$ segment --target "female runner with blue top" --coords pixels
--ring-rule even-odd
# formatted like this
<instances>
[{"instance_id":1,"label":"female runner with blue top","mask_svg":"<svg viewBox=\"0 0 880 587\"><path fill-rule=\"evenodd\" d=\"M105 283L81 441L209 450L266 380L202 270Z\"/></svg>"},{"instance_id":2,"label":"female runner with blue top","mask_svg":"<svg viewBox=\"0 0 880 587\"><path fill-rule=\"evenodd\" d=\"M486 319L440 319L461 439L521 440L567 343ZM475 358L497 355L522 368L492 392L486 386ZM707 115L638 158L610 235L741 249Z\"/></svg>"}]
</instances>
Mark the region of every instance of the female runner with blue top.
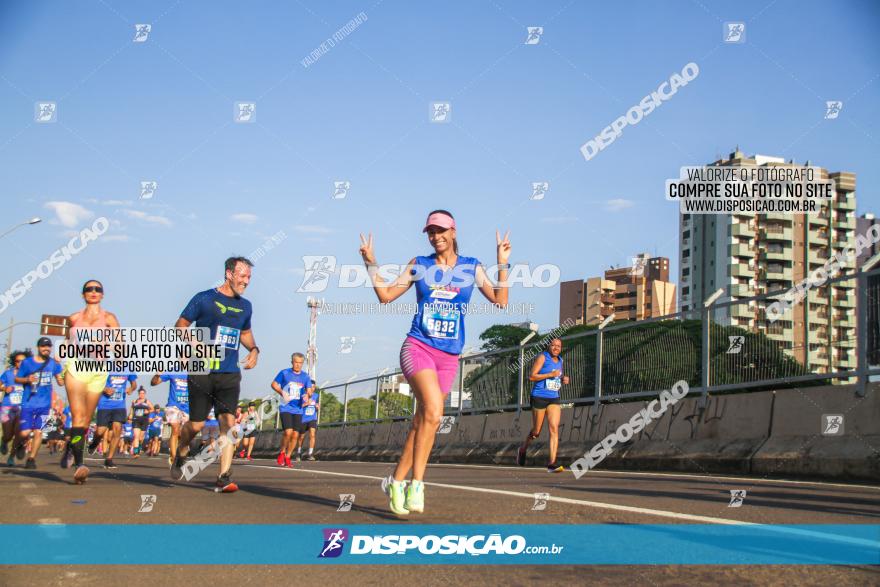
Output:
<instances>
[{"instance_id":1,"label":"female runner with blue top","mask_svg":"<svg viewBox=\"0 0 880 587\"><path fill-rule=\"evenodd\" d=\"M391 512L399 515L424 511L424 473L442 416L445 395L449 393L458 367L458 358L465 341L465 313L475 285L492 305L506 307L508 300L507 278L511 246L507 234L502 238L496 230L496 236L499 285L493 285L479 261L473 257L459 256L454 217L446 210L435 210L429 214L423 230L434 250L433 255L416 257L410 260L405 271L394 281L389 283L380 278L374 254L372 235L361 236L360 252L367 267L377 296L381 303L392 303L415 283L418 307L400 354L402 370L417 399L417 408L400 458L392 477L383 483L389 496ZM405 480L411 473L411 483L407 489Z\"/></svg>"},{"instance_id":2,"label":"female runner with blue top","mask_svg":"<svg viewBox=\"0 0 880 587\"><path fill-rule=\"evenodd\" d=\"M561 339L556 338L551 340L547 351L541 352L532 365L529 380L534 382L531 393L532 419L532 429L519 449L516 462L520 466L525 466L527 449L531 441L539 437L546 416L549 432L549 463L546 470L553 473L564 471L564 467L556 462L558 446L558 427L561 415L560 402L560 391L562 384L569 384L569 378L563 375L563 360L560 356L562 345Z\"/></svg>"}]
</instances>

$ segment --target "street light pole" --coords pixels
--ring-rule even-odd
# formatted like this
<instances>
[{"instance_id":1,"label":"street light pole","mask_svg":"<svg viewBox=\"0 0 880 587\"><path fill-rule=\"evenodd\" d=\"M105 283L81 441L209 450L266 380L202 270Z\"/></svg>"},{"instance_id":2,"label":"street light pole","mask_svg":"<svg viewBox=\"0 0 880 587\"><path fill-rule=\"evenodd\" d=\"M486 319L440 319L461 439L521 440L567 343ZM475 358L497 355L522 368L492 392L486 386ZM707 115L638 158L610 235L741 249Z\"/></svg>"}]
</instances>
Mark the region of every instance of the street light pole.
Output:
<instances>
[{"instance_id":1,"label":"street light pole","mask_svg":"<svg viewBox=\"0 0 880 587\"><path fill-rule=\"evenodd\" d=\"M15 225L10 228L1 234L0 233L0 238L4 237L18 228L25 225L29 225L36 224L41 222L41 218L35 217L29 220Z\"/></svg>"},{"instance_id":2,"label":"street light pole","mask_svg":"<svg viewBox=\"0 0 880 587\"><path fill-rule=\"evenodd\" d=\"M525 344L538 333L539 325L530 321L529 326L530 331L528 335L519 342L519 371L518 394L517 414L521 413L523 401L524 385L524 379L523 381L525 367L524 350Z\"/></svg>"}]
</instances>

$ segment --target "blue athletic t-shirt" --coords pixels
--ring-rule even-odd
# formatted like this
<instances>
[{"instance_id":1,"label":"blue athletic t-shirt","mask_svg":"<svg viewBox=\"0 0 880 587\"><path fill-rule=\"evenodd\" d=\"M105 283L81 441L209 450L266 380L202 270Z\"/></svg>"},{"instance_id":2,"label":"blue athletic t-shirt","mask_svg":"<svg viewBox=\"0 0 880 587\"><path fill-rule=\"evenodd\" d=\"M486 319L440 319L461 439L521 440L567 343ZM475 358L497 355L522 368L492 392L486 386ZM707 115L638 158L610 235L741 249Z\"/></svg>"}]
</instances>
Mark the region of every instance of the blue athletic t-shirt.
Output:
<instances>
[{"instance_id":1,"label":"blue athletic t-shirt","mask_svg":"<svg viewBox=\"0 0 880 587\"><path fill-rule=\"evenodd\" d=\"M181 410L188 413L189 411L188 379L186 374L173 373L175 374L160 374L160 380L169 382L169 395L166 403L168 407L176 407Z\"/></svg>"},{"instance_id":2,"label":"blue athletic t-shirt","mask_svg":"<svg viewBox=\"0 0 880 587\"><path fill-rule=\"evenodd\" d=\"M124 437L128 438L133 436L133 427L132 423L126 421L123 425L123 433Z\"/></svg>"},{"instance_id":3,"label":"blue athletic t-shirt","mask_svg":"<svg viewBox=\"0 0 880 587\"><path fill-rule=\"evenodd\" d=\"M218 365L212 365L211 372L239 372L238 359L241 333L251 329L252 304L244 298L224 296L215 289L209 289L194 295L181 314L181 317L187 320L197 327L209 327L211 340L225 348L224 360Z\"/></svg>"},{"instance_id":4,"label":"blue athletic t-shirt","mask_svg":"<svg viewBox=\"0 0 880 587\"><path fill-rule=\"evenodd\" d=\"M102 393L98 403L97 410L126 409L125 401L126 395L126 390L129 386L129 382L135 382L137 378L136 374L109 373L105 387L114 389L111 396Z\"/></svg>"},{"instance_id":5,"label":"blue athletic t-shirt","mask_svg":"<svg viewBox=\"0 0 880 587\"><path fill-rule=\"evenodd\" d=\"M559 391L561 389L562 375L558 377L535 381L530 395L540 398L560 398ZM549 352L545 351L543 353L544 358L544 362L541 368L538 372L539 375L544 375L558 369L562 374L563 366L563 360L560 356L556 361Z\"/></svg>"},{"instance_id":6,"label":"blue athletic t-shirt","mask_svg":"<svg viewBox=\"0 0 880 587\"><path fill-rule=\"evenodd\" d=\"M72 418L69 405L64 408L62 413L63 423L63 428L67 429L72 427Z\"/></svg>"},{"instance_id":7,"label":"blue athletic t-shirt","mask_svg":"<svg viewBox=\"0 0 880 587\"><path fill-rule=\"evenodd\" d=\"M465 339L465 317L462 306L469 303L475 284L475 271L480 262L474 257L459 256L454 268L442 270L436 263L436 254L427 257L421 256L416 257L415 263L420 269L413 268L414 284L416 289L418 309L414 317L408 335L439 350L456 355L461 353Z\"/></svg>"},{"instance_id":8,"label":"blue athletic t-shirt","mask_svg":"<svg viewBox=\"0 0 880 587\"><path fill-rule=\"evenodd\" d=\"M289 402L280 406L280 412L294 414L302 414L302 399L311 384L311 379L308 373L302 371L295 373L292 368L287 368L279 372L274 380L290 398Z\"/></svg>"},{"instance_id":9,"label":"blue athletic t-shirt","mask_svg":"<svg viewBox=\"0 0 880 587\"><path fill-rule=\"evenodd\" d=\"M319 398L317 392L315 390L310 398L309 405L303 406L303 414L302 421L307 422L314 421L317 417L317 407ZM316 383L314 379L310 379L310 384L313 389L315 388Z\"/></svg>"},{"instance_id":10,"label":"blue athletic t-shirt","mask_svg":"<svg viewBox=\"0 0 880 587\"><path fill-rule=\"evenodd\" d=\"M163 419L161 415L153 412L150 418L149 427L154 431L158 432L162 430Z\"/></svg>"},{"instance_id":11,"label":"blue athletic t-shirt","mask_svg":"<svg viewBox=\"0 0 880 587\"><path fill-rule=\"evenodd\" d=\"M0 376L0 382L4 386L4 392L6 387L12 387L12 391L7 391L4 396L2 402L2 406L6 407L13 406L19 406L22 404L24 396L24 385L15 382L14 369L9 369Z\"/></svg>"},{"instance_id":12,"label":"blue athletic t-shirt","mask_svg":"<svg viewBox=\"0 0 880 587\"><path fill-rule=\"evenodd\" d=\"M39 373L39 380L35 388L30 382L24 385L24 405L31 408L50 408L53 389L52 381L54 376L61 373L62 369L60 364L51 358L42 363L38 363L32 356L21 362L17 377L29 377L35 373Z\"/></svg>"}]
</instances>

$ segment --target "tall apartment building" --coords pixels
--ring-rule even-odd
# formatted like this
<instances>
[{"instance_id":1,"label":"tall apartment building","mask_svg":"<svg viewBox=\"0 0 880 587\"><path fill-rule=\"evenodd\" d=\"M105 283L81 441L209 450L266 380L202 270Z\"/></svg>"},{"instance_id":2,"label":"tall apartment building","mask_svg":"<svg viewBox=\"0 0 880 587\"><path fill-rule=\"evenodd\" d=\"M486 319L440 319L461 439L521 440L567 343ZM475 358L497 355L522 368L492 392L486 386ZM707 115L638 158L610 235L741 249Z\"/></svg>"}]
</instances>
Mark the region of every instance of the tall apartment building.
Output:
<instances>
[{"instance_id":1,"label":"tall apartment building","mask_svg":"<svg viewBox=\"0 0 880 587\"><path fill-rule=\"evenodd\" d=\"M563 282L560 288L560 324L572 319L578 324L598 324L613 313L616 320L636 321L675 313L676 286L669 282L669 259L662 257L651 258L646 254L640 254L632 267L613 268L605 272L604 277L592 277L584 281L578 280Z\"/></svg>"},{"instance_id":2,"label":"tall apartment building","mask_svg":"<svg viewBox=\"0 0 880 587\"><path fill-rule=\"evenodd\" d=\"M832 201L823 200L818 214L796 215L778 213L760 214L720 214L680 215L680 307L682 311L700 308L704 300L721 287L727 296L734 300L791 287L824 264L829 257L845 246L855 245L855 174L847 172L830 173L821 168L821 179L832 179L837 193ZM810 289L807 298L774 323L768 322L755 304L735 304L715 312L713 318L717 322L759 331L778 341L801 363L816 372L827 372L832 358L834 367L855 368L855 279ZM787 166L784 159L759 155L749 158L737 149L728 159L720 159L710 165L733 166ZM846 269L851 270L856 263L851 259Z\"/></svg>"}]
</instances>

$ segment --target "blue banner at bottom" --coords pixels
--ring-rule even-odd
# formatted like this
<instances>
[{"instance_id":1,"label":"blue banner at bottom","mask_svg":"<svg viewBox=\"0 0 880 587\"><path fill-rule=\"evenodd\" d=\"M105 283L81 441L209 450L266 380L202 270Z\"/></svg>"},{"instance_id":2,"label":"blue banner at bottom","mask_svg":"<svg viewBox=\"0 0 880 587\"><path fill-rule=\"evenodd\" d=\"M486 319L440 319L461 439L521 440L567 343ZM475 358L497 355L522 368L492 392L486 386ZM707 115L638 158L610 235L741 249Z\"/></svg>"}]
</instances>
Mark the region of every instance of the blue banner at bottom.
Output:
<instances>
[{"instance_id":1,"label":"blue banner at bottom","mask_svg":"<svg viewBox=\"0 0 880 587\"><path fill-rule=\"evenodd\" d=\"M0 551L0 564L286 564L454 564L458 565L495 564L715 565L880 565L880 525L695 525L683 524L649 525L418 525L389 524L336 526L318 525L173 525L163 524L111 525L5 525L6 544ZM149 557L133 544L150 544Z\"/></svg>"}]
</instances>

